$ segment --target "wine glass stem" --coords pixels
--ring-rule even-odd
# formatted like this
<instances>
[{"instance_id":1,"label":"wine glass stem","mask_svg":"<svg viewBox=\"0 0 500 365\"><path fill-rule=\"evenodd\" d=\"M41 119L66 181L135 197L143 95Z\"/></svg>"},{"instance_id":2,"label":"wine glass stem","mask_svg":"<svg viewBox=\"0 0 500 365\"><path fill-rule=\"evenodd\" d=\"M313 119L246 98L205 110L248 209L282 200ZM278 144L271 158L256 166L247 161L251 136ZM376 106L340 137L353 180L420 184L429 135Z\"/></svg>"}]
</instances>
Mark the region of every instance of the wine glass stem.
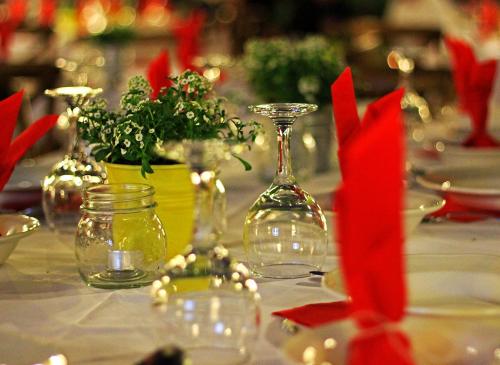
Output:
<instances>
[{"instance_id":1,"label":"wine glass stem","mask_svg":"<svg viewBox=\"0 0 500 365\"><path fill-rule=\"evenodd\" d=\"M195 188L194 224L194 230L191 244L194 250L201 251L206 251L214 246L215 240L213 226L213 201L215 182L215 173L212 171L205 171L201 173L192 172L191 179Z\"/></svg>"},{"instance_id":2,"label":"wine glass stem","mask_svg":"<svg viewBox=\"0 0 500 365\"><path fill-rule=\"evenodd\" d=\"M278 155L277 168L276 175L273 181L274 184L278 185L287 184L291 184L295 183L295 179L292 172L292 168L290 150L290 145L292 129L292 122L281 123L275 120L275 124L277 129Z\"/></svg>"}]
</instances>

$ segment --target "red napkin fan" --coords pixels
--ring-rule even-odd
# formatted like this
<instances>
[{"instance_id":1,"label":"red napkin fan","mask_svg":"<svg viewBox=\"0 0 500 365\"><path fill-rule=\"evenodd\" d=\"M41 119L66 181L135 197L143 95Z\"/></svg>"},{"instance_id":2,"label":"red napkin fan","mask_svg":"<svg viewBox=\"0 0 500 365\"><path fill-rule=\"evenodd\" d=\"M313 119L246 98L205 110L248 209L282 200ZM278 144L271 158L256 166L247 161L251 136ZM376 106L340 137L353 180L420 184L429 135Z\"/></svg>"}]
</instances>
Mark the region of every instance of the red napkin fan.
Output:
<instances>
[{"instance_id":1,"label":"red napkin fan","mask_svg":"<svg viewBox=\"0 0 500 365\"><path fill-rule=\"evenodd\" d=\"M11 175L16 163L33 144L38 140L50 129L55 125L58 118L58 115L48 115L38 120L32 124L11 142L21 104L22 103L23 91L21 91L0 102L0 122L2 126L0 129L0 192L4 188Z\"/></svg>"},{"instance_id":2,"label":"red napkin fan","mask_svg":"<svg viewBox=\"0 0 500 365\"><path fill-rule=\"evenodd\" d=\"M404 276L402 215L404 187L403 178L404 155L403 126L400 104L404 91L400 89L369 105L361 124L351 125L353 121L357 123L354 95L350 71L348 68L332 86L335 116L340 135L345 135L347 130L358 129L355 134L340 144L343 172L343 182L336 193L337 229L342 271L347 290L352 300L351 305L352 315L357 321L361 333L351 342L349 364L412 364L410 345L405 335L394 328L394 324L402 319L406 302L406 290Z\"/></svg>"},{"instance_id":3,"label":"red napkin fan","mask_svg":"<svg viewBox=\"0 0 500 365\"><path fill-rule=\"evenodd\" d=\"M204 12L200 10L192 12L186 20L178 20L177 24L174 28L174 34L177 40L177 55L179 63L183 70L187 69L196 70L196 68L193 64L193 60L199 53L199 40L201 31L204 25L206 16Z\"/></svg>"},{"instance_id":4,"label":"red napkin fan","mask_svg":"<svg viewBox=\"0 0 500 365\"><path fill-rule=\"evenodd\" d=\"M162 88L170 86L172 82L169 78L170 74L170 63L169 56L167 51L162 51L158 57L151 61L147 69L147 77L153 90L151 96L152 99L156 99L158 96Z\"/></svg>"},{"instance_id":5,"label":"red napkin fan","mask_svg":"<svg viewBox=\"0 0 500 365\"><path fill-rule=\"evenodd\" d=\"M466 42L446 36L445 41L451 56L453 68L453 77L457 94L459 101L460 108L469 115L472 121L473 132L462 145L469 147L495 147L500 145L496 140L487 133L487 125L489 102L496 74L497 64L496 60L490 60L480 63L477 61L471 48Z\"/></svg>"}]
</instances>

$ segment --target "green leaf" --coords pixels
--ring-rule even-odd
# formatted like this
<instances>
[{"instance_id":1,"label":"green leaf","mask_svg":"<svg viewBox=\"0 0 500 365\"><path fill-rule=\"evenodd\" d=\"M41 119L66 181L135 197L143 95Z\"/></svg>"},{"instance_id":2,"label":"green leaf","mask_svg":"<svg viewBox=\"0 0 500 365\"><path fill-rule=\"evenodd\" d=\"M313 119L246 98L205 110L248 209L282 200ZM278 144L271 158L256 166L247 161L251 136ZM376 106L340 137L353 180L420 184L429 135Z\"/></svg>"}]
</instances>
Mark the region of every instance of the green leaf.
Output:
<instances>
[{"instance_id":1,"label":"green leaf","mask_svg":"<svg viewBox=\"0 0 500 365\"><path fill-rule=\"evenodd\" d=\"M97 151L95 151L95 157L96 161L103 161L108 153L108 150L104 148Z\"/></svg>"},{"instance_id":2,"label":"green leaf","mask_svg":"<svg viewBox=\"0 0 500 365\"><path fill-rule=\"evenodd\" d=\"M232 154L233 158L234 157L241 162L245 169L245 171L249 171L252 170L252 165L248 162L242 158L237 155L233 153Z\"/></svg>"}]
</instances>

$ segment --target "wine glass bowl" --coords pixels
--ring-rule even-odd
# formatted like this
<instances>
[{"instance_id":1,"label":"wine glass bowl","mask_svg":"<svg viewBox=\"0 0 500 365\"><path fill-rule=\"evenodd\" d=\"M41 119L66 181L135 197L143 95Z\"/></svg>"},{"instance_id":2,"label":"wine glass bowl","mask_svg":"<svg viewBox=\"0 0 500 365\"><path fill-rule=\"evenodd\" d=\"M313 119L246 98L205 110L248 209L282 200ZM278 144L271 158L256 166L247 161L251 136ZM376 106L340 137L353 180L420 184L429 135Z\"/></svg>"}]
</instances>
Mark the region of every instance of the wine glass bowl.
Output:
<instances>
[{"instance_id":1,"label":"wine glass bowl","mask_svg":"<svg viewBox=\"0 0 500 365\"><path fill-rule=\"evenodd\" d=\"M327 252L327 227L325 218L321 209L312 196L302 189L297 183L291 169L290 148L290 142L291 130L296 118L317 110L317 106L313 104L286 103L266 104L249 107L251 111L269 117L277 128L278 154L277 170L274 180L266 191L262 193L250 209L245 220L243 239L248 262L253 273L257 276L282 279L310 276L310 271L320 270Z\"/></svg>"}]
</instances>

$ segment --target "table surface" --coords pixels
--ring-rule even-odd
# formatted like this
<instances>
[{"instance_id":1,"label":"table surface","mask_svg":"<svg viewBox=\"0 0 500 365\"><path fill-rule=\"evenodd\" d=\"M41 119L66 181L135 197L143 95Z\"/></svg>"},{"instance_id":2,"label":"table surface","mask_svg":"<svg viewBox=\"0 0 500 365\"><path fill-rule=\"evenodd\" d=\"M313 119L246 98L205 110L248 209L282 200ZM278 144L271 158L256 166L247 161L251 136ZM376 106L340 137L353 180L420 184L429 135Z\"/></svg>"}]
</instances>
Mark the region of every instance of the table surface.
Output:
<instances>
[{"instance_id":1,"label":"table surface","mask_svg":"<svg viewBox=\"0 0 500 365\"><path fill-rule=\"evenodd\" d=\"M148 288L121 290L102 290L85 286L77 273L73 251L72 242L62 242L45 227L19 243L18 247L4 265L0 266L0 363L11 364L31 364L42 361L53 353L64 353L72 364L132 364L165 343L166 339L152 307ZM322 290L317 280L308 278L293 280L268 280L259 282L259 290L262 297L262 324L257 351L253 356L251 364L288 364L279 350L279 344L287 335L280 329L278 320L271 316L272 311L315 302L336 300L332 295ZM500 220L490 219L472 223L441 222L421 224L412 237L407 240L406 248L407 254L500 254ZM230 230L223 240L236 258L243 258L241 243L241 229L246 211L265 186L251 173L248 179L236 178L240 167L231 165L225 181L228 194L228 213ZM335 186L338 179L337 173L320 176L302 185L312 193L323 192ZM335 268L337 260L331 243L330 251L325 270Z\"/></svg>"}]
</instances>

